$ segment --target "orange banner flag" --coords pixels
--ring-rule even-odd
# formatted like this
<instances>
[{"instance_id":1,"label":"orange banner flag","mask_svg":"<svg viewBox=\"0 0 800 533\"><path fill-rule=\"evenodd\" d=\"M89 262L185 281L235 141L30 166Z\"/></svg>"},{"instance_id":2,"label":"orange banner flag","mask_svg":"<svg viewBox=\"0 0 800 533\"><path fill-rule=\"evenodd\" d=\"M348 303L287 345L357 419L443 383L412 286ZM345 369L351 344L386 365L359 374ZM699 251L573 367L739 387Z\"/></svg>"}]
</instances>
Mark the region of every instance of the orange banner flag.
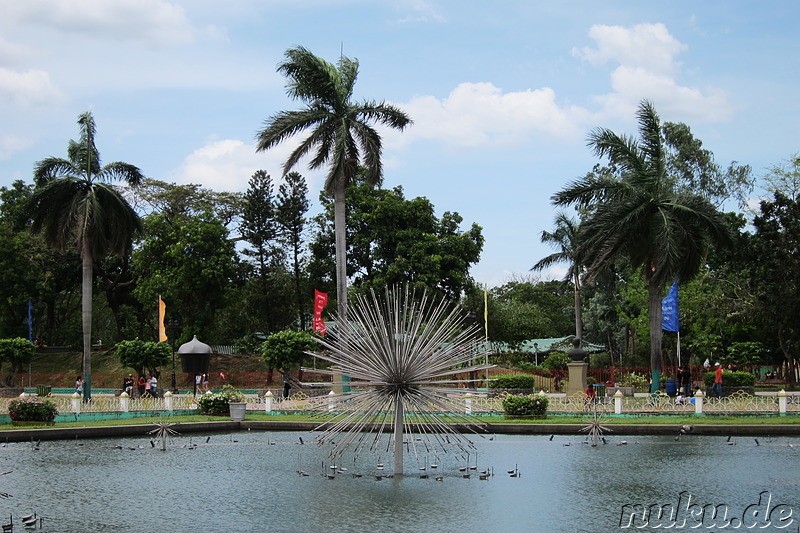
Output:
<instances>
[{"instance_id":1,"label":"orange banner flag","mask_svg":"<svg viewBox=\"0 0 800 533\"><path fill-rule=\"evenodd\" d=\"M158 304L158 330L159 342L165 342L168 338L166 334L165 323L166 304L159 295Z\"/></svg>"}]
</instances>

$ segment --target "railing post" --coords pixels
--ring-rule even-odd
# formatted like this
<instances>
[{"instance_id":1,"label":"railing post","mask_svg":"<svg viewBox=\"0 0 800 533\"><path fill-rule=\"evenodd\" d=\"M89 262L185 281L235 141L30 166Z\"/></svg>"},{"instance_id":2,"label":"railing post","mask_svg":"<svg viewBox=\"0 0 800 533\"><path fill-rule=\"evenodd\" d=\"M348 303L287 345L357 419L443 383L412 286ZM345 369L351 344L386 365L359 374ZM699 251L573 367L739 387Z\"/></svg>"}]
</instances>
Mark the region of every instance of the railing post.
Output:
<instances>
[{"instance_id":1,"label":"railing post","mask_svg":"<svg viewBox=\"0 0 800 533\"><path fill-rule=\"evenodd\" d=\"M698 390L694 397L695 401L695 415L702 415L703 413L704 393L700 390Z\"/></svg>"},{"instance_id":2,"label":"railing post","mask_svg":"<svg viewBox=\"0 0 800 533\"><path fill-rule=\"evenodd\" d=\"M71 397L71 409L75 415L80 415L80 410L81 396L76 390Z\"/></svg>"},{"instance_id":3,"label":"railing post","mask_svg":"<svg viewBox=\"0 0 800 533\"><path fill-rule=\"evenodd\" d=\"M622 414L622 402L624 396L620 389L617 389L613 396L614 406L614 410L615 414Z\"/></svg>"},{"instance_id":4,"label":"railing post","mask_svg":"<svg viewBox=\"0 0 800 533\"><path fill-rule=\"evenodd\" d=\"M126 391L124 391L120 394L119 399L120 411L124 413L129 412L129 404L130 398Z\"/></svg>"},{"instance_id":5,"label":"railing post","mask_svg":"<svg viewBox=\"0 0 800 533\"><path fill-rule=\"evenodd\" d=\"M779 413L781 415L786 415L787 413L788 395L784 389L781 389L778 393L778 397Z\"/></svg>"},{"instance_id":6,"label":"railing post","mask_svg":"<svg viewBox=\"0 0 800 533\"><path fill-rule=\"evenodd\" d=\"M465 414L469 414L468 415L472 414L473 404L473 398L472 394L468 392L464 397L465 399Z\"/></svg>"},{"instance_id":7,"label":"railing post","mask_svg":"<svg viewBox=\"0 0 800 533\"><path fill-rule=\"evenodd\" d=\"M264 397L265 403L265 412L268 413L272 412L272 410L273 394L269 390L265 393Z\"/></svg>"},{"instance_id":8,"label":"railing post","mask_svg":"<svg viewBox=\"0 0 800 533\"><path fill-rule=\"evenodd\" d=\"M168 389L164 394L164 396L165 410L170 412L174 411L174 398L172 392Z\"/></svg>"},{"instance_id":9,"label":"railing post","mask_svg":"<svg viewBox=\"0 0 800 533\"><path fill-rule=\"evenodd\" d=\"M327 404L328 402L328 412L333 412L334 410L336 399L336 393L332 390L331 390L328 395Z\"/></svg>"}]
</instances>

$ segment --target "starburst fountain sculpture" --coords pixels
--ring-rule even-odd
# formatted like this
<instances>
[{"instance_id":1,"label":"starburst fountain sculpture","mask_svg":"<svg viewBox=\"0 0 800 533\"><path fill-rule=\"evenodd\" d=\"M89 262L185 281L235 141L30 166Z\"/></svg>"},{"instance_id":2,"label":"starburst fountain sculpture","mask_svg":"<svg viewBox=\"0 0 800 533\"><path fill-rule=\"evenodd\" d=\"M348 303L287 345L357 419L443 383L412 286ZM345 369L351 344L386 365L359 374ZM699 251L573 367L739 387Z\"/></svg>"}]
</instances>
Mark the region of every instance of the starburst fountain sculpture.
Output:
<instances>
[{"instance_id":1,"label":"starburst fountain sculpture","mask_svg":"<svg viewBox=\"0 0 800 533\"><path fill-rule=\"evenodd\" d=\"M488 348L480 337L478 325L468 325L465 311L445 301L433 298L425 291L419 293L406 287L386 290L382 299L374 291L357 297L349 306L347 320L339 319L326 338L318 341L327 351L307 353L332 365L330 370L313 369L314 372L331 375L334 381L325 385L350 385L351 391L343 394L335 406L334 414L317 428L323 432L318 439L320 444L333 443L331 456L335 458L352 448L357 456L364 449L377 450L383 435L389 434L387 449L393 445L395 474L402 474L404 435L409 435L408 443L414 454L448 452L455 448L466 453L475 445L464 433L478 434L486 424L465 411L463 399L470 389L479 379L457 379L458 374L488 371ZM348 376L350 381L342 381L340 376Z\"/></svg>"}]
</instances>

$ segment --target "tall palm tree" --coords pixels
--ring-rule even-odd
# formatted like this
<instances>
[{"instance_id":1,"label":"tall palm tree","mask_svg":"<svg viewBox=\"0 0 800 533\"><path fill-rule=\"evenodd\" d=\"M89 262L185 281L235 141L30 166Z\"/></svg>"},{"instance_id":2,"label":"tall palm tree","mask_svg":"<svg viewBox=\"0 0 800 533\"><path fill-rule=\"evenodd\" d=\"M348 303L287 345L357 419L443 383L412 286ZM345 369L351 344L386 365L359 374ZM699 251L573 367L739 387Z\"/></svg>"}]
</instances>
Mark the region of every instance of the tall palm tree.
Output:
<instances>
[{"instance_id":1,"label":"tall palm tree","mask_svg":"<svg viewBox=\"0 0 800 533\"><path fill-rule=\"evenodd\" d=\"M257 151L264 151L308 129L310 133L291 154L284 165L284 174L288 173L304 156L311 155L310 170L327 165L329 169L323 189L334 198L334 219L338 315L346 318L347 289L345 191L360 165L364 166L366 182L374 186L380 181L382 173L381 158L381 137L371 124L378 123L401 130L411 123L411 119L397 107L381 102L368 101L356 102L352 101L354 85L358 74L358 61L342 56L335 66L302 47L286 50L285 59L276 69L288 78L287 91L292 98L304 101L307 107L296 111L282 111L269 118L257 136Z\"/></svg>"},{"instance_id":2,"label":"tall palm tree","mask_svg":"<svg viewBox=\"0 0 800 533\"><path fill-rule=\"evenodd\" d=\"M570 184L552 197L553 203L560 206L573 204L588 210L578 237L578 254L587 269L587 279L592 279L621 257L626 258L634 268L641 268L648 288L652 380L651 391L658 390L662 365L662 315L661 302L666 285L676 278L685 282L699 271L711 246L729 244L731 240L730 228L721 213L704 197L677 187L674 179L667 174L664 144L659 118L651 102L643 100L637 112L640 140L600 128L593 130L588 137L588 143L598 157L606 157L617 170L617 175L591 174Z\"/></svg>"},{"instance_id":3,"label":"tall palm tree","mask_svg":"<svg viewBox=\"0 0 800 533\"><path fill-rule=\"evenodd\" d=\"M110 253L123 255L129 251L133 236L143 228L137 214L124 198L109 182L119 180L136 187L143 178L141 171L129 163L115 162L102 166L95 144L95 123L90 111L79 115L80 141L69 141L67 159L49 157L37 163L34 172L35 189L31 199L32 230L42 233L47 242L62 252L73 245L77 246L82 262L82 319L83 349L84 399L91 400L91 339L93 262Z\"/></svg>"},{"instance_id":4,"label":"tall palm tree","mask_svg":"<svg viewBox=\"0 0 800 533\"><path fill-rule=\"evenodd\" d=\"M577 339L582 339L581 275L582 271L577 255L577 238L579 231L578 223L561 210L555 217L555 231L542 231L541 242L552 244L560 250L538 261L530 270L539 271L558 263L568 263L569 267L563 281L572 281L574 289L575 323L575 334Z\"/></svg>"}]
</instances>

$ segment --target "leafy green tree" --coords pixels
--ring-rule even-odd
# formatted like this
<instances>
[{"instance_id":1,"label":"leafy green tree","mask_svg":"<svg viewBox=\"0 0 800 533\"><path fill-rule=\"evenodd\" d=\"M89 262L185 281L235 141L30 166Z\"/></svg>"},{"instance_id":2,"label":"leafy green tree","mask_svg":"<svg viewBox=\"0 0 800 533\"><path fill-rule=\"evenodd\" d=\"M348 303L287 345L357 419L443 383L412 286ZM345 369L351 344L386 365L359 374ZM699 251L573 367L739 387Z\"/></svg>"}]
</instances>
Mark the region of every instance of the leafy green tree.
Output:
<instances>
[{"instance_id":1,"label":"leafy green tree","mask_svg":"<svg viewBox=\"0 0 800 533\"><path fill-rule=\"evenodd\" d=\"M287 91L291 97L305 102L307 107L296 111L282 111L269 118L257 136L257 151L265 151L301 132L311 129L310 133L291 154L284 166L285 175L304 157L311 154L309 168L314 169L328 165L328 170L324 190L333 197L335 208L336 274L338 314L342 317L346 317L347 281L345 200L346 188L355 175L360 163L366 168L365 179L371 186L380 182L382 173L381 156L381 139L373 124L380 124L401 130L412 122L404 112L392 105L370 101L354 102L352 98L359 65L357 60L341 56L336 66L316 56L302 46L285 51L286 60L278 66L278 71L288 78Z\"/></svg>"},{"instance_id":2,"label":"leafy green tree","mask_svg":"<svg viewBox=\"0 0 800 533\"><path fill-rule=\"evenodd\" d=\"M180 217L169 222L163 215L153 214L145 218L146 237L138 246L133 255L137 278L137 284L133 293L144 307L152 310L150 330L155 337L155 319L156 303L160 294L167 305L167 313L179 320L181 332L177 340L186 343L194 334L206 342L212 342L219 332L217 317L226 304L232 284L238 281L240 271L233 242L228 237L228 232L224 225L209 212L195 217Z\"/></svg>"},{"instance_id":3,"label":"leafy green tree","mask_svg":"<svg viewBox=\"0 0 800 533\"><path fill-rule=\"evenodd\" d=\"M43 233L45 240L60 251L77 245L82 263L82 313L83 349L84 399L91 399L91 355L93 263L110 253L122 256L130 252L132 239L142 228L139 217L127 201L109 182L117 180L136 186L143 177L140 169L127 163L115 162L102 166L95 144L96 125L90 112L80 114L78 121L81 133L80 141L70 141L68 147L68 159L49 157L37 163L34 172L35 189L30 204L34 231Z\"/></svg>"},{"instance_id":4,"label":"leafy green tree","mask_svg":"<svg viewBox=\"0 0 800 533\"><path fill-rule=\"evenodd\" d=\"M0 339L0 365L4 363L8 363L10 367L9 372L4 382L6 386L11 387L15 385L16 375L31 361L35 351L35 346L28 340L24 338L18 337L14 338Z\"/></svg>"},{"instance_id":5,"label":"leafy green tree","mask_svg":"<svg viewBox=\"0 0 800 533\"><path fill-rule=\"evenodd\" d=\"M207 212L212 213L217 220L231 230L239 225L239 218L243 211L243 195L237 192L215 191L196 184L181 184L169 183L145 177L137 187L126 192L133 206L141 213L159 213L169 221L181 218L197 216Z\"/></svg>"},{"instance_id":6,"label":"leafy green tree","mask_svg":"<svg viewBox=\"0 0 800 533\"><path fill-rule=\"evenodd\" d=\"M62 254L46 243L43 236L28 231L31 223L29 206L34 187L18 179L9 187L0 187L0 247L5 253L0 256L0 337L28 336L27 302L31 301L32 334L31 338L52 344L80 344L80 260L75 249ZM78 320L78 330L71 326L76 323L75 316Z\"/></svg>"},{"instance_id":7,"label":"leafy green tree","mask_svg":"<svg viewBox=\"0 0 800 533\"><path fill-rule=\"evenodd\" d=\"M470 285L469 267L479 259L483 244L482 229L475 223L466 231L461 230L462 217L457 213L445 212L441 219L435 216L434 207L428 199L420 197L408 200L404 197L402 186L391 189L374 188L363 182L350 187L347 194L347 207L350 214L348 229L348 273L354 281L354 285L361 290L409 283L436 290L451 299L457 300ZM334 208L329 199L321 198L325 212L316 218L318 230L311 246L312 256L311 272L318 272L330 267L331 245L333 241L330 222Z\"/></svg>"},{"instance_id":8,"label":"leafy green tree","mask_svg":"<svg viewBox=\"0 0 800 533\"><path fill-rule=\"evenodd\" d=\"M165 342L144 341L137 339L121 341L117 343L115 352L123 366L131 368L135 370L139 376L144 376L147 370L153 375L158 375L158 368L168 364L172 356L172 348Z\"/></svg>"},{"instance_id":9,"label":"leafy green tree","mask_svg":"<svg viewBox=\"0 0 800 533\"><path fill-rule=\"evenodd\" d=\"M668 175L659 117L651 103L644 100L637 111L641 141L601 128L593 130L589 136L589 144L598 156L608 158L620 172L616 177L592 176L577 180L553 196L553 202L558 206L575 205L588 210L579 235L578 257L585 266L590 279L609 268L618 257L625 257L635 269L640 269L647 283L650 348L653 388L658 389L662 365L662 321L661 302L666 287L676 277L682 281L690 280L700 269L712 244L724 245L731 242L730 226L725 219L705 197L677 187L674 178Z\"/></svg>"},{"instance_id":10,"label":"leafy green tree","mask_svg":"<svg viewBox=\"0 0 800 533\"><path fill-rule=\"evenodd\" d=\"M712 152L702 147L702 142L694 137L690 129L686 124L665 122L662 129L664 140L667 174L674 179L677 188L683 188L700 195L718 206L730 199L735 200L741 208L745 207L755 185L750 165L740 165L734 161L724 170L716 163Z\"/></svg>"},{"instance_id":11,"label":"leafy green tree","mask_svg":"<svg viewBox=\"0 0 800 533\"><path fill-rule=\"evenodd\" d=\"M305 261L303 256L304 234L307 221L304 215L309 211L308 188L302 175L296 172L290 172L284 176L284 182L280 185L276 205L276 219L280 227L280 239L288 250L293 274L296 303L300 329L305 330L306 316L305 309L309 306L303 302L311 298L305 298L307 291L303 290L304 280L303 268Z\"/></svg>"},{"instance_id":12,"label":"leafy green tree","mask_svg":"<svg viewBox=\"0 0 800 533\"><path fill-rule=\"evenodd\" d=\"M767 330L772 331L772 338L788 369L787 374L793 386L796 380L797 356L800 349L800 330L796 318L800 312L800 302L796 297L800 279L800 196L792 198L776 191L771 201L762 201L759 214L752 220L755 231L750 240L749 254L753 259L751 281L754 292L758 299L758 314Z\"/></svg>"},{"instance_id":13,"label":"leafy green tree","mask_svg":"<svg viewBox=\"0 0 800 533\"><path fill-rule=\"evenodd\" d=\"M787 159L784 164L772 166L764 177L765 185L766 190L772 193L780 192L788 198L796 198L800 193L800 154L795 154Z\"/></svg>"},{"instance_id":14,"label":"leafy green tree","mask_svg":"<svg viewBox=\"0 0 800 533\"><path fill-rule=\"evenodd\" d=\"M275 218L275 211L272 178L263 170L257 170L249 181L248 188L244 196L242 218L240 228L242 239L253 247L242 250L244 255L252 258L256 266L256 276L265 278L267 274L267 266L270 257L274 252L274 242L277 238L278 230Z\"/></svg>"},{"instance_id":15,"label":"leafy green tree","mask_svg":"<svg viewBox=\"0 0 800 533\"><path fill-rule=\"evenodd\" d=\"M305 355L305 352L314 349L317 345L312 336L304 331L284 330L272 334L268 336L262 345L262 358L269 368L275 368L284 374L291 370L300 366Z\"/></svg>"},{"instance_id":16,"label":"leafy green tree","mask_svg":"<svg viewBox=\"0 0 800 533\"><path fill-rule=\"evenodd\" d=\"M272 312L280 300L275 292L277 277L285 270L283 250L278 246L279 227L276 218L276 210L272 179L264 170L258 170L252 176L244 196L243 209L240 226L242 239L251 245L242 251L243 255L250 258L252 273L245 284L248 313L252 315L258 331L273 331Z\"/></svg>"},{"instance_id":17,"label":"leafy green tree","mask_svg":"<svg viewBox=\"0 0 800 533\"><path fill-rule=\"evenodd\" d=\"M558 251L538 261L530 270L538 272L558 263L565 263L569 265L564 281L572 283L574 294L575 334L578 339L583 339L582 303L581 298L581 277L582 269L577 259L577 237L579 230L578 223L561 210L556 216L555 223L555 231L542 231L541 242L551 244L558 249Z\"/></svg>"}]
</instances>

